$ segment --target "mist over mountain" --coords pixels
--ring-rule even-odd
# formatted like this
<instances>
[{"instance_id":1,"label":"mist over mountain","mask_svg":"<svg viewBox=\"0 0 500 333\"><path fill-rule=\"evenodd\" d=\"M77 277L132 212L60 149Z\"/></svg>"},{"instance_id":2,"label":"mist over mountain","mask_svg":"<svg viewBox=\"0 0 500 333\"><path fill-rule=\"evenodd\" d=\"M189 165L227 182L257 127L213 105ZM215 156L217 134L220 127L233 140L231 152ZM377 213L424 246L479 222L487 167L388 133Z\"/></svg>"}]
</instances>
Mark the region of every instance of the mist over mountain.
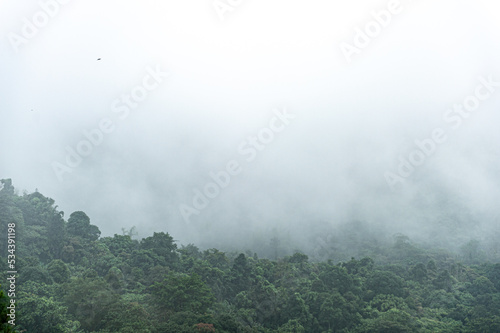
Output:
<instances>
[{"instance_id":1,"label":"mist over mountain","mask_svg":"<svg viewBox=\"0 0 500 333\"><path fill-rule=\"evenodd\" d=\"M0 1L0 331L50 333L375 333L379 332L452 333L500 332L500 15L500 5L493 0L360 0L356 1L238 0L180 1L84 0Z\"/></svg>"},{"instance_id":2,"label":"mist over mountain","mask_svg":"<svg viewBox=\"0 0 500 333\"><path fill-rule=\"evenodd\" d=\"M160 230L172 234L179 244L194 243L203 248L271 250L271 238L279 239L284 254L299 248L313 255L320 244L343 243L351 230L360 238L403 234L420 243L456 250L473 239L491 243L499 235L500 141L500 111L499 24L497 5L489 1L400 2L400 7L375 37L360 35L388 6L386 1L334 4L325 0L307 4L297 1L247 2L222 15L207 2L198 7L171 1L142 4L126 1L99 2L93 1L63 3L45 25L27 37L25 16L30 23L43 8L34 3L0 5L0 52L2 59L0 82L0 178L11 178L17 190L38 191L54 199L63 212L85 211L105 237L135 226L140 239ZM346 55L344 42L358 51Z\"/></svg>"}]
</instances>

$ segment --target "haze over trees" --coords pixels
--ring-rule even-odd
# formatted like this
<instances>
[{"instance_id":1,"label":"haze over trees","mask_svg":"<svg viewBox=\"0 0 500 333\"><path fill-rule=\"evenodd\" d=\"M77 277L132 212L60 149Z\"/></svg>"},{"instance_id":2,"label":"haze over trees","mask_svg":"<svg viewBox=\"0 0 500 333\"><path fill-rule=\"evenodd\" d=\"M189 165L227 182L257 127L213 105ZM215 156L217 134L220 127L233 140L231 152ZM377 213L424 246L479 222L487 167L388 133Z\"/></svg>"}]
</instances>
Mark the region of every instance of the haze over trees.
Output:
<instances>
[{"instance_id":1,"label":"haze over trees","mask_svg":"<svg viewBox=\"0 0 500 333\"><path fill-rule=\"evenodd\" d=\"M41 0L33 1L0 1L0 68L0 331L93 333L130 332L336 332L499 332L500 205L500 13L498 1L486 0L397 1L286 1L215 0L201 1L91 1ZM16 301L16 328L7 326L13 314L12 301Z\"/></svg>"},{"instance_id":2,"label":"haze over trees","mask_svg":"<svg viewBox=\"0 0 500 333\"><path fill-rule=\"evenodd\" d=\"M401 234L393 235L390 242L378 241L363 234L362 222L354 223L356 229L338 232L350 235L343 244L327 239L323 245L323 260L311 260L308 255L299 251L282 255L283 245L278 236L269 239L270 251L263 258L248 250L224 252L216 248L202 250L192 244L179 246L169 233L159 232L140 240L131 237L132 231L101 238L99 229L83 211L72 212L67 219L51 199L38 192L17 194L10 180L3 179L0 194L0 227L4 235L7 223L16 223L18 268L17 324L14 330L32 332L176 332L288 332L500 332L500 267L498 254L486 251L480 241L465 243L459 253L435 249L425 249ZM0 321L6 331L5 316L8 299L4 291L0 291ZM2 237L0 267L6 272L6 243ZM347 253L349 243L353 252L364 253L357 258L340 258Z\"/></svg>"}]
</instances>

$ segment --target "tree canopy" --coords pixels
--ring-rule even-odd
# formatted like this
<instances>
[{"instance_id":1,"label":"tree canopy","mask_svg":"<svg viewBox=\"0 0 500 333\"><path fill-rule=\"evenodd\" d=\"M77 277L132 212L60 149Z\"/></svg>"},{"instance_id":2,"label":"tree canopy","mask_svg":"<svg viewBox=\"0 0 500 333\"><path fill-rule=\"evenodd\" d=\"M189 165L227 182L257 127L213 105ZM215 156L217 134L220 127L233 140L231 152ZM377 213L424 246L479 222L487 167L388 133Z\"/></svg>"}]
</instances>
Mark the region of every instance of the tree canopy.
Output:
<instances>
[{"instance_id":1,"label":"tree canopy","mask_svg":"<svg viewBox=\"0 0 500 333\"><path fill-rule=\"evenodd\" d=\"M8 223L16 223L16 268L20 272L16 288L16 327L7 324L8 288L3 284L0 289L0 326L4 332L74 332L85 333L210 332L229 333L238 332L285 333L316 332L320 333L401 332L500 332L500 265L493 256L487 260L480 242L466 242L459 254L421 247L405 235L397 234L388 242L383 244L358 237L352 228L346 230L351 243L354 238L365 256L346 258L344 245L334 238L324 240L326 250L322 255L325 260L315 260L298 251L284 255L284 244L274 235L266 242L273 245L268 256L261 258L245 251L225 252L220 249L200 249L193 244L178 246L171 235L166 232L156 232L142 239L133 239L133 232L101 238L98 228L83 211L73 212L66 221L53 200L37 193L18 195L9 180L2 180L3 187L0 191L0 229L6 232ZM1 268L6 273L7 247L5 237L0 240Z\"/></svg>"}]
</instances>

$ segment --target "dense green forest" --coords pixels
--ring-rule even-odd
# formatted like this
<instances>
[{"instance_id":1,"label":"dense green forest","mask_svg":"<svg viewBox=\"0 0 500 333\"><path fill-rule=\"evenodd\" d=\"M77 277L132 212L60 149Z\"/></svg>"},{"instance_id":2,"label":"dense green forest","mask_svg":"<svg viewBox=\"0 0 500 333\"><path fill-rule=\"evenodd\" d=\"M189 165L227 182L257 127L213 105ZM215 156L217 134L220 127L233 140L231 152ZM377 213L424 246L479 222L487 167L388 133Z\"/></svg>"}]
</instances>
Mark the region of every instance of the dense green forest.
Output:
<instances>
[{"instance_id":1,"label":"dense green forest","mask_svg":"<svg viewBox=\"0 0 500 333\"><path fill-rule=\"evenodd\" d=\"M299 252L275 258L260 258L254 253L225 252L215 249L201 250L194 245L178 246L168 233L158 232L140 240L134 239L132 233L124 231L111 237L101 237L99 229L83 211L72 212L67 219L51 199L37 192L17 194L10 180L6 179L0 192L0 220L1 224L0 265L2 273L0 300L2 331L49 333L66 332L170 332L174 333L193 332L448 332L500 332L500 264L488 260L477 241L468 242L461 257L443 250L425 249L401 234L394 235L390 244L376 242L364 244L368 256L339 261L333 256L321 262L314 262L305 254ZM8 267L7 225L16 225L16 325L12 328L7 322L8 288L6 288ZM277 239L270 237L269 242L278 243Z\"/></svg>"}]
</instances>

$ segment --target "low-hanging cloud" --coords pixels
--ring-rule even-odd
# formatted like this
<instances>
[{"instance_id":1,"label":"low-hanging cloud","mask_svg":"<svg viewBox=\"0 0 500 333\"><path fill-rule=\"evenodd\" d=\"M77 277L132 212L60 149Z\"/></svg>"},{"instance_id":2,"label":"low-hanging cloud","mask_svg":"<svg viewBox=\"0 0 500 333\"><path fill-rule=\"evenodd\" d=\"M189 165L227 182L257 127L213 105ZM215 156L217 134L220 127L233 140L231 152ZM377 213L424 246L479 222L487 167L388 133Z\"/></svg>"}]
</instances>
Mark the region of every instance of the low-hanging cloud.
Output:
<instances>
[{"instance_id":1,"label":"low-hanging cloud","mask_svg":"<svg viewBox=\"0 0 500 333\"><path fill-rule=\"evenodd\" d=\"M61 6L45 27L16 50L8 37L20 33L24 17L32 17L41 7L39 3L0 4L0 52L2 56L0 144L0 178L12 178L17 189L38 190L55 199L60 208L68 213L78 210L85 211L106 236L136 226L141 238L155 231L168 231L182 244L193 242L205 247L249 247L269 246L269 240L277 235L317 253L317 236L324 242L334 239L334 226L365 220L372 228L393 233L402 232L417 239L452 243L451 239L480 238L497 229L500 153L497 145L500 95L493 91L468 118L461 117L460 130L448 130L459 122L459 113L448 111L475 94L480 78L500 81L499 55L500 20L490 1L404 2L404 10L366 47L348 63L339 45L353 39L354 27L374 19L373 14L388 10L388 1L363 1L355 5L319 0L310 5L297 1L278 1L268 4L261 0L241 3L221 19L211 1L186 4L173 1L136 3L131 1L73 1ZM211 174L227 170L228 162L241 157L237 147L267 127L275 109L285 105L297 118L271 141L242 172L231 177L230 186L222 188L202 210L193 206L194 188L203 192ZM415 140L430 149L427 139L443 138L432 131L437 128L446 129L446 143L439 144L406 178L397 171L400 156L407 160L415 149ZM145 95L138 87L153 84L146 68L170 73ZM122 103L122 94L133 95L128 112L113 112L113 102ZM385 176L388 171L405 180L392 190ZM197 211L187 224L180 208L187 204ZM72 170L54 172L54 161ZM68 147L82 159L73 156L68 166Z\"/></svg>"}]
</instances>

